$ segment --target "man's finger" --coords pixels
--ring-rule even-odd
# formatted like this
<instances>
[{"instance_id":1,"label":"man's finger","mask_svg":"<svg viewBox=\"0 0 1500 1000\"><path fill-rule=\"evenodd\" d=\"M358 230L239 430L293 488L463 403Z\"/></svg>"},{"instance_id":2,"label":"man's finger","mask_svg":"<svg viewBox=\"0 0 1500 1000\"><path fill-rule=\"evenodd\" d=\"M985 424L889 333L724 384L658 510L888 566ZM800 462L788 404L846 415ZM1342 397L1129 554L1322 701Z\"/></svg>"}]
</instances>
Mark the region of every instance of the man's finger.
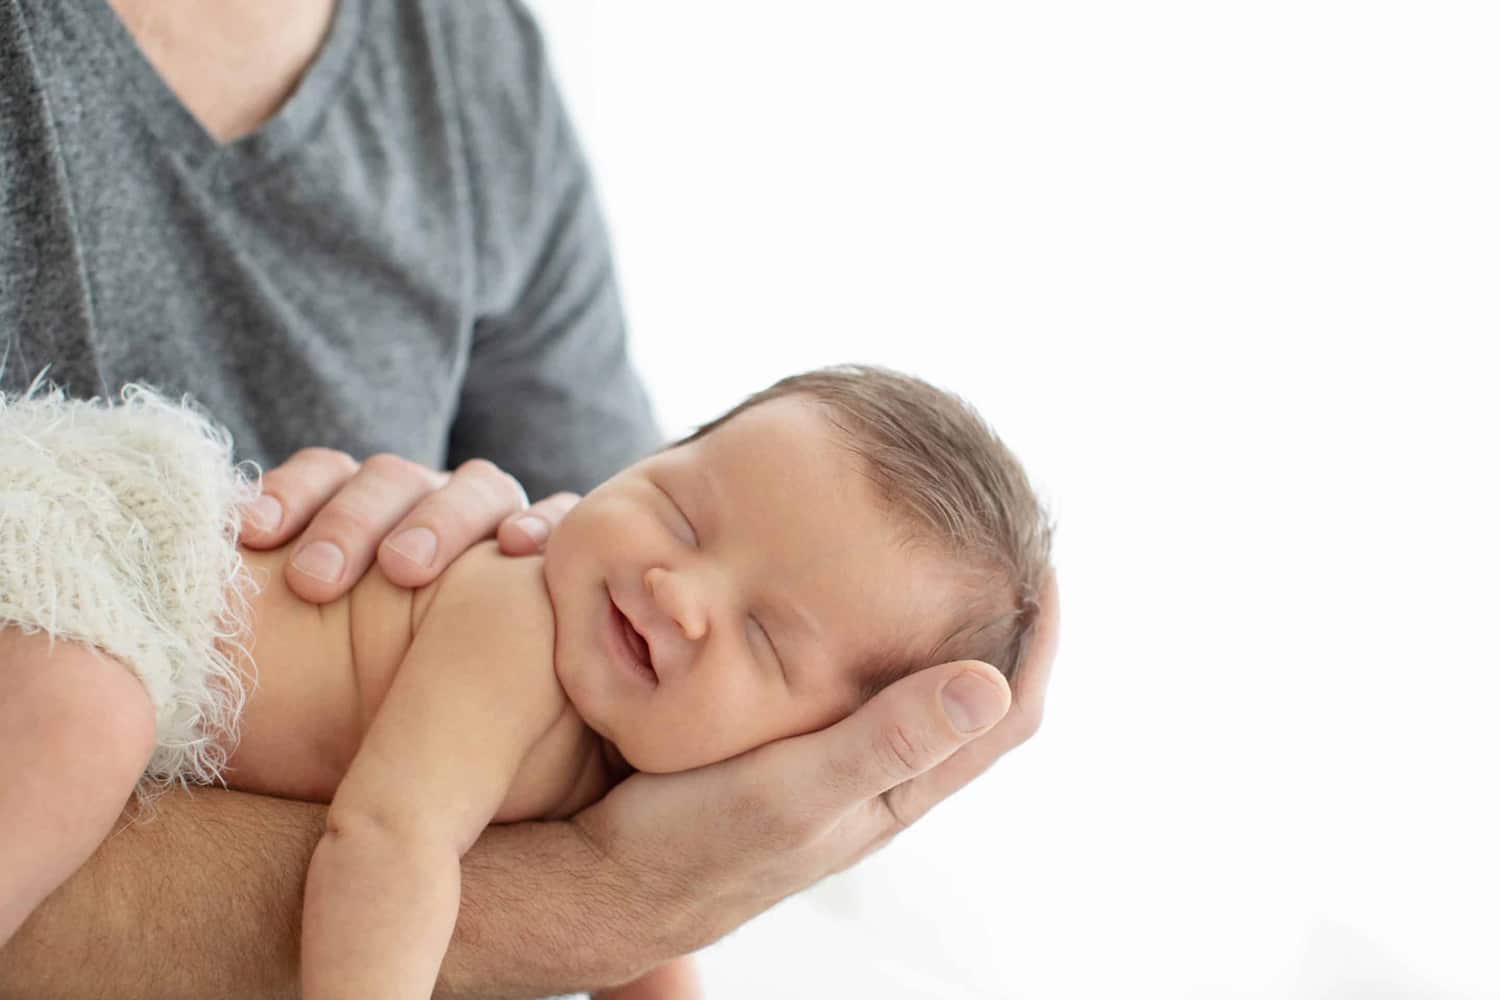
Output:
<instances>
[{"instance_id":1,"label":"man's finger","mask_svg":"<svg viewBox=\"0 0 1500 1000\"><path fill-rule=\"evenodd\" d=\"M497 534L501 549L505 554L515 556L539 554L543 550L552 531L567 513L578 503L580 498L576 493L562 492L551 495L501 522Z\"/></svg>"},{"instance_id":2,"label":"man's finger","mask_svg":"<svg viewBox=\"0 0 1500 1000\"><path fill-rule=\"evenodd\" d=\"M914 822L934 805L987 769L995 760L1033 735L1040 724L1042 708L1059 641L1060 605L1056 574L1051 571L1040 593L1037 620L1025 656L1015 671L1012 682L1013 706L996 726L980 738L970 742L936 767L887 793L886 800L891 812L905 825Z\"/></svg>"},{"instance_id":3,"label":"man's finger","mask_svg":"<svg viewBox=\"0 0 1500 1000\"><path fill-rule=\"evenodd\" d=\"M251 549L272 549L278 547L301 532L315 513L357 473L360 464L346 453L326 448L305 448L292 455L286 462L262 475L262 495L245 508L240 540Z\"/></svg>"},{"instance_id":4,"label":"man's finger","mask_svg":"<svg viewBox=\"0 0 1500 1000\"><path fill-rule=\"evenodd\" d=\"M821 766L811 771L798 799L811 815L830 817L863 804L940 764L965 744L978 737L1003 717L1010 704L1010 691L1002 675L995 668L977 661L961 661L925 669L892 685L843 721L818 733L787 742L820 744ZM805 761L810 755L806 745L795 748Z\"/></svg>"},{"instance_id":5,"label":"man's finger","mask_svg":"<svg viewBox=\"0 0 1500 1000\"><path fill-rule=\"evenodd\" d=\"M378 557L382 571L391 582L404 587L419 587L431 582L463 551L494 534L502 519L526 508L527 499L521 483L487 460L475 459L461 465L440 489L421 500L392 531L380 548Z\"/></svg>"},{"instance_id":6,"label":"man's finger","mask_svg":"<svg viewBox=\"0 0 1500 1000\"><path fill-rule=\"evenodd\" d=\"M297 542L284 574L289 587L304 600L321 605L344 595L374 562L377 545L418 500L435 489L440 474L424 466L388 453L369 457L352 477L317 512Z\"/></svg>"}]
</instances>

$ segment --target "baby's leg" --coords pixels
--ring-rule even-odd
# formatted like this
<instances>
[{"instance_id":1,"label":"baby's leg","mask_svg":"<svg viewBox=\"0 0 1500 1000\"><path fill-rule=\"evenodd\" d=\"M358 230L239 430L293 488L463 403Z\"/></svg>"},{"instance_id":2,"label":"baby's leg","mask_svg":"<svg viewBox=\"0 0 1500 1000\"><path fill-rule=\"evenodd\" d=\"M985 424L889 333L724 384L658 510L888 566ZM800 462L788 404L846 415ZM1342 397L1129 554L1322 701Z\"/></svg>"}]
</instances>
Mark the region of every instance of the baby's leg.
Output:
<instances>
[{"instance_id":1,"label":"baby's leg","mask_svg":"<svg viewBox=\"0 0 1500 1000\"><path fill-rule=\"evenodd\" d=\"M129 667L154 708L155 748L145 770L151 784L216 781L232 743L245 697L245 684L230 655L246 635L245 599L253 588L236 548L240 505L257 491L232 458L227 433L190 405L176 405L139 386L126 386L118 404L67 399L61 391L36 386L23 397L0 396L0 625L45 632L99 649Z\"/></svg>"},{"instance_id":2,"label":"baby's leg","mask_svg":"<svg viewBox=\"0 0 1500 1000\"><path fill-rule=\"evenodd\" d=\"M35 907L76 870L105 838L143 773L155 745L155 714L142 682L118 661L84 644L57 640L50 650L46 633L26 634L14 627L0 629L0 819L0 946L6 942Z\"/></svg>"}]
</instances>

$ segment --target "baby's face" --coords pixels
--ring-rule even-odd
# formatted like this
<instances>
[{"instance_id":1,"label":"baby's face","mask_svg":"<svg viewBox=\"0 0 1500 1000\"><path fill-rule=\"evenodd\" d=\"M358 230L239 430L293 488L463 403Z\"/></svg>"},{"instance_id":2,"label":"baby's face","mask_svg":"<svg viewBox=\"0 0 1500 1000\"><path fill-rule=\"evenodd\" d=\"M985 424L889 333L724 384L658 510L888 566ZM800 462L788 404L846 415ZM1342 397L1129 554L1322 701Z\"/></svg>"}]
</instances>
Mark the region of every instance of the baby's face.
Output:
<instances>
[{"instance_id":1,"label":"baby's face","mask_svg":"<svg viewBox=\"0 0 1500 1000\"><path fill-rule=\"evenodd\" d=\"M677 771L720 760L772 740L823 728L857 706L862 678L881 654L930 647L953 588L937 556L900 543L898 529L816 405L795 397L754 406L702 439L641 461L587 495L556 529L546 549L545 576L556 615L556 675L586 723L614 743L633 766L644 771Z\"/></svg>"}]
</instances>

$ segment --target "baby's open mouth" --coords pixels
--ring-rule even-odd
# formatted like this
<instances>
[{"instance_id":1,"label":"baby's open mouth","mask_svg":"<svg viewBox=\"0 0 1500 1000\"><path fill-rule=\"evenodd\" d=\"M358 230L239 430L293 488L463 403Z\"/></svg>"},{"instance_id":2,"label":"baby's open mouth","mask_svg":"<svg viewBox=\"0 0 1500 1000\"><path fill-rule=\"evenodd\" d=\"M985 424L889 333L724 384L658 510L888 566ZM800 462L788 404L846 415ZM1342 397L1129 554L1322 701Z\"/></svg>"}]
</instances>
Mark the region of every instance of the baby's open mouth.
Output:
<instances>
[{"instance_id":1,"label":"baby's open mouth","mask_svg":"<svg viewBox=\"0 0 1500 1000\"><path fill-rule=\"evenodd\" d=\"M611 598L611 610L624 637L627 646L638 666L655 680L656 674L651 658L649 645L641 635L634 629L629 620Z\"/></svg>"}]
</instances>

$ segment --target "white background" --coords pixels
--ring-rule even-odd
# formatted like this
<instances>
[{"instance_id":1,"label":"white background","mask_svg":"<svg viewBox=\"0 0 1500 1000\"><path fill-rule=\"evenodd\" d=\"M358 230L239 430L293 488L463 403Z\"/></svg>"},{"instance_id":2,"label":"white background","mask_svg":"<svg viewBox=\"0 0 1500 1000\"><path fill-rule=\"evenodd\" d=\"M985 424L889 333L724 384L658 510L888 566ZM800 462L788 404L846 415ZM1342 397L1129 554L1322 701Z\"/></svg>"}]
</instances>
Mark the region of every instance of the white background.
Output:
<instances>
[{"instance_id":1,"label":"white background","mask_svg":"<svg viewBox=\"0 0 1500 1000\"><path fill-rule=\"evenodd\" d=\"M776 909L704 953L712 997L1107 997L1443 998L1500 996L1497 619L1496 336L1500 326L1500 17L1494 4L1360 2L706 2L542 0L535 3L610 218L637 357L669 434L686 430L783 374L835 361L872 361L912 371L971 398L1023 459L1057 517L1064 637L1042 732L864 866Z\"/></svg>"}]
</instances>

